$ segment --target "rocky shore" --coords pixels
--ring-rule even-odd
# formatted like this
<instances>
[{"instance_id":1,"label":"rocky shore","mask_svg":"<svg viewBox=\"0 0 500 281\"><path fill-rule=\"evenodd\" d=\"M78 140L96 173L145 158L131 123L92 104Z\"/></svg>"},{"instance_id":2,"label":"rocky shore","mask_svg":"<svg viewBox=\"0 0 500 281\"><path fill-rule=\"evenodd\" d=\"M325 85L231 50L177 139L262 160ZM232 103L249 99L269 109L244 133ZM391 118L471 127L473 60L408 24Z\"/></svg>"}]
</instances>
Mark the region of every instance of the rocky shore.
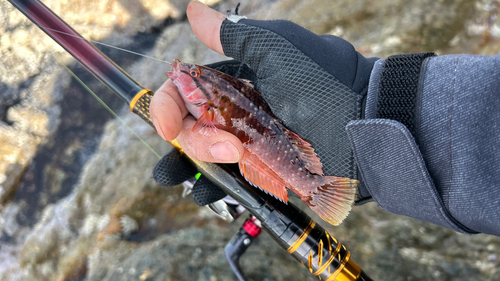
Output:
<instances>
[{"instance_id":1,"label":"rocky shore","mask_svg":"<svg viewBox=\"0 0 500 281\"><path fill-rule=\"evenodd\" d=\"M58 46L5 0L0 1L0 155L0 280L236 280L225 259L223 248L240 226L243 218L232 224L220 220L207 209L196 206L191 197L181 197L182 187L164 188L156 185L150 174L158 159L122 122L113 118L59 63L65 63L161 156L171 149L144 121L129 112L122 102L77 64ZM351 42L362 55L384 58L396 53L434 51L441 55L451 53L497 54L500 49L500 22L497 18L499 3L493 0L457 1L281 0L241 1L240 13L255 19L289 19L317 33L341 36ZM340 227L328 227L329 231L349 248L355 261L375 280L500 280L500 238L487 235L467 236L435 225L388 213L371 203L355 209ZM47 0L46 4L87 38L164 60L178 59L203 64L226 59L204 47L193 35L185 16L186 0L157 1L137 0L67 0L63 1ZM262 234L241 260L242 267L250 280L318 280L272 241L268 234ZM167 63L99 47L133 77L149 88L156 90L166 79ZM220 11L234 10L238 0L217 1L207 2Z\"/></svg>"}]
</instances>

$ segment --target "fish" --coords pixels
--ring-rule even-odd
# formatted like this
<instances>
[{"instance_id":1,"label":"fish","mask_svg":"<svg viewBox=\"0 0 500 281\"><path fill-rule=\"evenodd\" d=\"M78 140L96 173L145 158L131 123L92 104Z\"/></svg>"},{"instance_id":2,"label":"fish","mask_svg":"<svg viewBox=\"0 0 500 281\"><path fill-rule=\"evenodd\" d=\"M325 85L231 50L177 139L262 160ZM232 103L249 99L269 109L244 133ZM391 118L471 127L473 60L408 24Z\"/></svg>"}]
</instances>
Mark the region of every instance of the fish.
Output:
<instances>
[{"instance_id":1,"label":"fish","mask_svg":"<svg viewBox=\"0 0 500 281\"><path fill-rule=\"evenodd\" d=\"M288 204L287 188L299 196L301 200L321 218L332 225L339 225L348 215L357 193L358 180L342 177L323 175L322 165L311 144L289 129L273 114L270 107L249 80L236 78L225 73L200 65L185 63L177 59L171 64L173 70L166 73L176 86L188 110L197 120L191 131L205 135L214 135L221 129L237 136L244 146L244 155L238 165L243 177L252 185Z\"/></svg>"}]
</instances>

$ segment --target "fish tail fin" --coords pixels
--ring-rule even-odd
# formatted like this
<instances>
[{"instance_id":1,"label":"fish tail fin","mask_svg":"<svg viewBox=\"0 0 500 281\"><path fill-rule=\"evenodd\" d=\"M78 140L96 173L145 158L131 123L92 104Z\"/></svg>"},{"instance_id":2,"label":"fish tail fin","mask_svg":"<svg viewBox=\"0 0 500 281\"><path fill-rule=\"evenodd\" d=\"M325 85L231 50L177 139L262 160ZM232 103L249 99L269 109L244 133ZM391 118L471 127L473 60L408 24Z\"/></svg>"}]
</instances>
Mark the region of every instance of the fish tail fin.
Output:
<instances>
[{"instance_id":1,"label":"fish tail fin","mask_svg":"<svg viewBox=\"0 0 500 281\"><path fill-rule=\"evenodd\" d=\"M331 176L320 177L321 183L319 187L317 186L311 189L310 195L306 195L303 201L318 215L327 222L333 225L339 225L347 216L350 211L357 194L357 188L359 181L354 179Z\"/></svg>"}]
</instances>

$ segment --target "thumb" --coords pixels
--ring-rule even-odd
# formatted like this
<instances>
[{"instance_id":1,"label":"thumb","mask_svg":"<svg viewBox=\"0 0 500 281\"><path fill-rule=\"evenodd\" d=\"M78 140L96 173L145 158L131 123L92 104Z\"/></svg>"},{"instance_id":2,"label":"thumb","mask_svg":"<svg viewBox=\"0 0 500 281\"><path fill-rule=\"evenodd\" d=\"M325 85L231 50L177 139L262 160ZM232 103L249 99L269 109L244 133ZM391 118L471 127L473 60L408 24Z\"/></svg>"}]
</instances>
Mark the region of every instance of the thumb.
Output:
<instances>
[{"instance_id":1,"label":"thumb","mask_svg":"<svg viewBox=\"0 0 500 281\"><path fill-rule=\"evenodd\" d=\"M223 21L227 16L208 7L204 4L200 2L195 0L196 1L191 1L187 8L187 16L192 29L195 35L207 46L220 54L224 55L220 39L220 29Z\"/></svg>"}]
</instances>

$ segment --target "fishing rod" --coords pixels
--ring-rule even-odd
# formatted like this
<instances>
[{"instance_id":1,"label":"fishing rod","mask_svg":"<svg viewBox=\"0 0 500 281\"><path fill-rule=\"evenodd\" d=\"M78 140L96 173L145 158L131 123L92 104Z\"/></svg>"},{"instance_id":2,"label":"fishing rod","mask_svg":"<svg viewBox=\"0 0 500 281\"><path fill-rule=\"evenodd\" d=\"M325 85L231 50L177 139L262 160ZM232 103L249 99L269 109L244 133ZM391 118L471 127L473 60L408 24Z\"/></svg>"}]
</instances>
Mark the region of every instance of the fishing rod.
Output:
<instances>
[{"instance_id":1,"label":"fishing rod","mask_svg":"<svg viewBox=\"0 0 500 281\"><path fill-rule=\"evenodd\" d=\"M368 281L372 280L351 258L351 253L337 240L305 213L290 202L286 204L250 186L233 166L203 162L192 158L184 153L183 155L206 177L249 211L255 219L251 220L254 225L247 224L248 219L243 228L244 232L240 231L241 235L237 234L226 248L231 266L240 280L245 279L237 263L239 256L246 248L241 246L248 246L245 239L250 236L257 235L256 227L265 229L277 243L300 262L307 267L309 271L321 280L334 281ZM153 95L152 91L142 86L123 70L88 41L81 36L40 1L36 0L8 0L14 6L62 47L103 83L128 104L132 112L138 115L154 128L149 112L149 106ZM183 151L179 144L175 141L168 142L182 153ZM258 220L261 226L255 225Z\"/></svg>"}]
</instances>

